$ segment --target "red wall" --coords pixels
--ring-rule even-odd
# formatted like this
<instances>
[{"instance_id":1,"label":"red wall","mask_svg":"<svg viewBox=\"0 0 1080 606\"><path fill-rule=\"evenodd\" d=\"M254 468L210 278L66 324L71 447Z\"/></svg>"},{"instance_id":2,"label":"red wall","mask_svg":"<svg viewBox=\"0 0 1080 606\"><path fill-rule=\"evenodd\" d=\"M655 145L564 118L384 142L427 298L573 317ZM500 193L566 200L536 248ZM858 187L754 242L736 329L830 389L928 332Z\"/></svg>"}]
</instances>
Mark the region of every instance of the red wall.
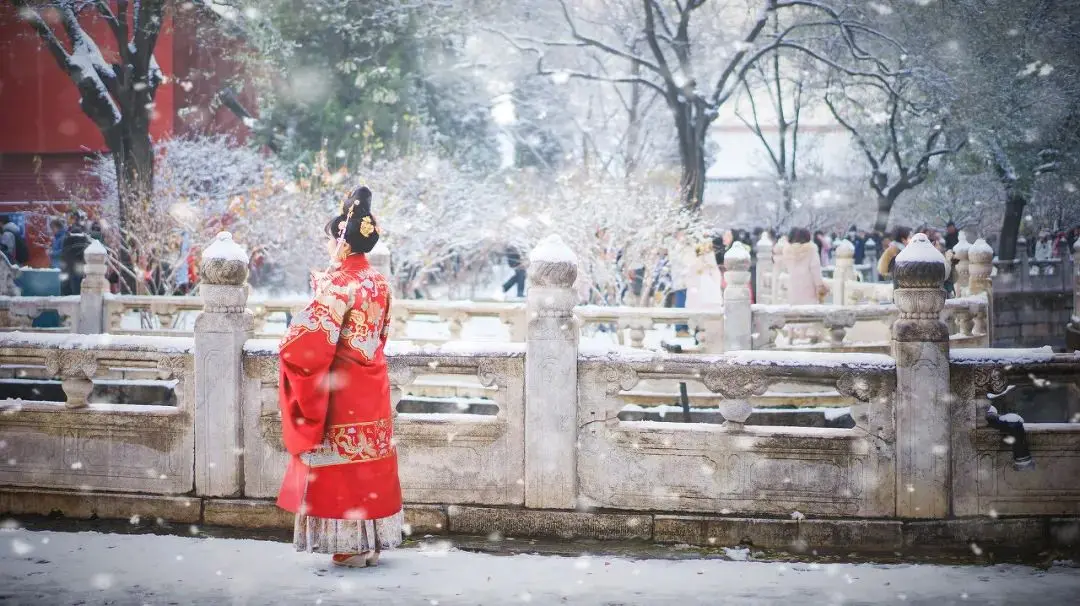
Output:
<instances>
[{"instance_id":1,"label":"red wall","mask_svg":"<svg viewBox=\"0 0 1080 606\"><path fill-rule=\"evenodd\" d=\"M21 19L11 3L0 3L0 123L0 153L51 153L101 151L105 149L101 135L96 126L82 112L78 105L80 94L70 79L43 45L35 31ZM161 85L156 93L154 118L151 127L151 135L156 138L171 135L175 113L173 83ZM80 14L80 20L110 63L117 60L116 41L106 23L90 8ZM155 57L165 74L173 74L173 37L171 20L167 20L155 49ZM62 27L54 23L53 32L67 45L67 39Z\"/></svg>"}]
</instances>

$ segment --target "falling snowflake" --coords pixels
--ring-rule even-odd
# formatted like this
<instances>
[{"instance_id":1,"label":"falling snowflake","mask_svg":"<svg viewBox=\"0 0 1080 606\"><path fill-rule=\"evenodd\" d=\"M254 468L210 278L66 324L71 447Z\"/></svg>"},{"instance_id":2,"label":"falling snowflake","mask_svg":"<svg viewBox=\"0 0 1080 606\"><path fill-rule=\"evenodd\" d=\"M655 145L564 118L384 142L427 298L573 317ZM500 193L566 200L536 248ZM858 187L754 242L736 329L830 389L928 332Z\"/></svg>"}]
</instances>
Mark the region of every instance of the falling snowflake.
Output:
<instances>
[{"instance_id":1,"label":"falling snowflake","mask_svg":"<svg viewBox=\"0 0 1080 606\"><path fill-rule=\"evenodd\" d=\"M23 556L29 554L33 550L33 546L26 542L19 539L14 539L11 544L12 550L16 555Z\"/></svg>"}]
</instances>

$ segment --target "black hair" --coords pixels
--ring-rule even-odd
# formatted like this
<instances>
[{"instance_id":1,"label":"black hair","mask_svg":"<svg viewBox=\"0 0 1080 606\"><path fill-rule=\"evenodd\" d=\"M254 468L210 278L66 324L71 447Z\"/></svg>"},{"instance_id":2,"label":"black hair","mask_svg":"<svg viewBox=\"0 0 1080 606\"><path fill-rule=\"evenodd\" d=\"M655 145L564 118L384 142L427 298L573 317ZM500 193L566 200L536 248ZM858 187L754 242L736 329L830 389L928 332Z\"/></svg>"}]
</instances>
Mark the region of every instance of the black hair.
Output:
<instances>
[{"instance_id":1,"label":"black hair","mask_svg":"<svg viewBox=\"0 0 1080 606\"><path fill-rule=\"evenodd\" d=\"M353 253L367 254L375 247L379 239L379 232L375 218L371 212L371 205L372 193L366 186L358 186L342 204L341 213L326 223L325 232L328 237L335 239L341 238L344 229L344 240L350 247Z\"/></svg>"},{"instance_id":2,"label":"black hair","mask_svg":"<svg viewBox=\"0 0 1080 606\"><path fill-rule=\"evenodd\" d=\"M911 234L911 229L906 227L896 227L892 235L892 239L897 242L901 242L902 241L910 238Z\"/></svg>"},{"instance_id":3,"label":"black hair","mask_svg":"<svg viewBox=\"0 0 1080 606\"><path fill-rule=\"evenodd\" d=\"M790 240L793 243L810 243L812 238L811 233L808 229L802 228L793 228Z\"/></svg>"}]
</instances>

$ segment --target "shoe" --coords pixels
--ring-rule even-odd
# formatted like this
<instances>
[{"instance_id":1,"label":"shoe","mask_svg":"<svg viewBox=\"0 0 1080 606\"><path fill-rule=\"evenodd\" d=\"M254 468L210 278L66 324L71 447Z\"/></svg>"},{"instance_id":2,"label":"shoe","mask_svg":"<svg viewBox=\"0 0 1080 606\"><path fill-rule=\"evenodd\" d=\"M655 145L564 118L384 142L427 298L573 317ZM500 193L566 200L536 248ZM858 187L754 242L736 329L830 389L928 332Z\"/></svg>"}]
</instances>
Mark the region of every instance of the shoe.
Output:
<instances>
[{"instance_id":1,"label":"shoe","mask_svg":"<svg viewBox=\"0 0 1080 606\"><path fill-rule=\"evenodd\" d=\"M364 554L334 554L332 557L333 566L355 568L361 568L368 567L369 565L368 557Z\"/></svg>"},{"instance_id":2,"label":"shoe","mask_svg":"<svg viewBox=\"0 0 1080 606\"><path fill-rule=\"evenodd\" d=\"M364 557L365 557L366 565L369 567L374 567L378 566L378 564L381 552L377 550L375 551L365 552Z\"/></svg>"}]
</instances>

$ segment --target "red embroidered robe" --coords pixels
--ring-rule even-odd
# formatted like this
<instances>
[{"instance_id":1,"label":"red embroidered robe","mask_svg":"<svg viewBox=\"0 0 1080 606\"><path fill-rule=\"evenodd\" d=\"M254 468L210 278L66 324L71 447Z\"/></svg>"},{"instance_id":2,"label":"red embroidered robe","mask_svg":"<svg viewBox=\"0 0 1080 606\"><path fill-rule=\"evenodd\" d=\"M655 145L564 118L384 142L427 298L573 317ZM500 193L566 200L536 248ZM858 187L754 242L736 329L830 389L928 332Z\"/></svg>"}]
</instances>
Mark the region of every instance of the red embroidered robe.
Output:
<instances>
[{"instance_id":1,"label":"red embroidered robe","mask_svg":"<svg viewBox=\"0 0 1080 606\"><path fill-rule=\"evenodd\" d=\"M320 518L373 520L393 515L402 509L396 450L393 442L389 379L384 351L389 323L390 290L385 278L370 266L364 255L351 255L324 277L308 307L295 317L280 345L280 403L284 443L291 456L277 502L282 509Z\"/></svg>"}]
</instances>

